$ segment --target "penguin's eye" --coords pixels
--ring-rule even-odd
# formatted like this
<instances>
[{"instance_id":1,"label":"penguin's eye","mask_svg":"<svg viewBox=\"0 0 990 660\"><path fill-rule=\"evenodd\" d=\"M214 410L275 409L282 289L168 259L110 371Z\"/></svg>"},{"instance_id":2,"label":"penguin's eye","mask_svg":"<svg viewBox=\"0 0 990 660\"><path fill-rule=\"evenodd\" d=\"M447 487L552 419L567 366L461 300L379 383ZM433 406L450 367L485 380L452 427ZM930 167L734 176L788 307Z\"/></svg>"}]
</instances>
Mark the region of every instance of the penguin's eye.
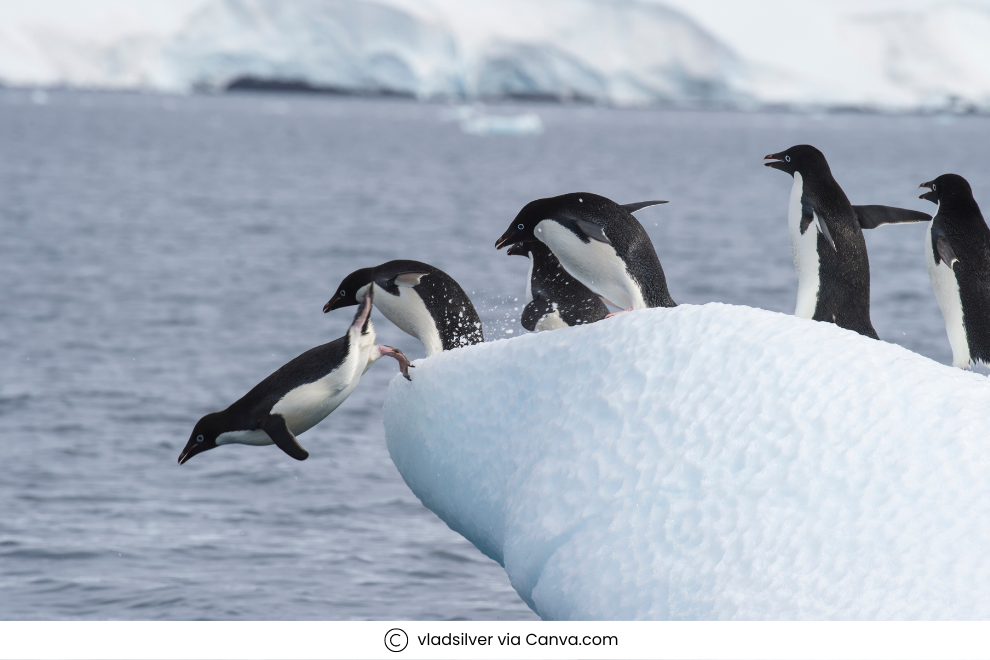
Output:
<instances>
[{"instance_id":1,"label":"penguin's eye","mask_svg":"<svg viewBox=\"0 0 990 660\"><path fill-rule=\"evenodd\" d=\"M931 188L932 192L935 192L936 189L936 185L933 183Z\"/></svg>"},{"instance_id":2,"label":"penguin's eye","mask_svg":"<svg viewBox=\"0 0 990 660\"><path fill-rule=\"evenodd\" d=\"M342 290L341 289L340 294L342 297L346 296L346 290Z\"/></svg>"},{"instance_id":3,"label":"penguin's eye","mask_svg":"<svg viewBox=\"0 0 990 660\"><path fill-rule=\"evenodd\" d=\"M521 223L517 225L517 229L522 230L525 228L525 225Z\"/></svg>"},{"instance_id":4,"label":"penguin's eye","mask_svg":"<svg viewBox=\"0 0 990 660\"><path fill-rule=\"evenodd\" d=\"M790 162L791 160L790 156L789 155L785 155L785 162Z\"/></svg>"},{"instance_id":5,"label":"penguin's eye","mask_svg":"<svg viewBox=\"0 0 990 660\"><path fill-rule=\"evenodd\" d=\"M204 437L201 433L200 435L197 435L196 440L198 442L203 442L205 438Z\"/></svg>"}]
</instances>

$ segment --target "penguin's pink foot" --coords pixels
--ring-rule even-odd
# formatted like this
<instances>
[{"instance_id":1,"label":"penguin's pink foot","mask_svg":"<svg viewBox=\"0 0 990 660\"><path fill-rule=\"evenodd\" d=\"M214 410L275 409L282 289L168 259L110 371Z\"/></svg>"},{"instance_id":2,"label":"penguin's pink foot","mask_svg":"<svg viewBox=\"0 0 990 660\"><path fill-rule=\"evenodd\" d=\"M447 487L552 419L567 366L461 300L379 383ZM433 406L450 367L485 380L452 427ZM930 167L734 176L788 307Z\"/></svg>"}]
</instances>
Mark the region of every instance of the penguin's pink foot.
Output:
<instances>
[{"instance_id":1,"label":"penguin's pink foot","mask_svg":"<svg viewBox=\"0 0 990 660\"><path fill-rule=\"evenodd\" d=\"M401 350L385 345L379 345L377 348L382 356L390 356L396 359L399 363L400 372L406 379L411 381L411 378L408 369L414 367Z\"/></svg>"},{"instance_id":2,"label":"penguin's pink foot","mask_svg":"<svg viewBox=\"0 0 990 660\"><path fill-rule=\"evenodd\" d=\"M611 313L605 316L604 318L608 318L616 316L620 314L632 311L634 309L631 307L620 311Z\"/></svg>"}]
</instances>

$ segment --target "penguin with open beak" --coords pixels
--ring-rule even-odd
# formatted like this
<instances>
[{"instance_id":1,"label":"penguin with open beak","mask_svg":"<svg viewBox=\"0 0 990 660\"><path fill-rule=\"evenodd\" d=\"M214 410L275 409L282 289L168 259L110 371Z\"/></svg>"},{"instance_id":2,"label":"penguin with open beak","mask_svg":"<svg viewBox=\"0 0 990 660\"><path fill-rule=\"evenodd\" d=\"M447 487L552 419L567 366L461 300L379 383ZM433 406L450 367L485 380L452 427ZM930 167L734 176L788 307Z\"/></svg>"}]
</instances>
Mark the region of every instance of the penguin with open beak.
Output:
<instances>
[{"instance_id":1,"label":"penguin with open beak","mask_svg":"<svg viewBox=\"0 0 990 660\"><path fill-rule=\"evenodd\" d=\"M990 232L967 180L957 174L944 174L920 186L929 190L919 197L937 204L937 211L930 224L925 249L930 281L942 314L953 355L953 366L965 369L970 368L973 360L990 365Z\"/></svg>"},{"instance_id":2,"label":"penguin with open beak","mask_svg":"<svg viewBox=\"0 0 990 660\"><path fill-rule=\"evenodd\" d=\"M811 145L798 145L781 152L766 156L765 166L793 175L793 183L788 210L788 223L792 254L799 281L795 316L833 323L872 338L879 339L870 319L870 271L863 230L887 224L908 223L930 220L931 216L920 211L877 205L853 206L835 179L823 154Z\"/></svg>"},{"instance_id":3,"label":"penguin with open beak","mask_svg":"<svg viewBox=\"0 0 990 660\"><path fill-rule=\"evenodd\" d=\"M533 201L523 208L496 243L496 249L517 243L539 241L546 245L566 271L585 286L615 306L625 310L653 307L671 307L676 306L668 291L665 276L658 257L646 231L633 215L636 210L667 202L661 200L623 205L601 196L589 193L572 193Z\"/></svg>"}]
</instances>

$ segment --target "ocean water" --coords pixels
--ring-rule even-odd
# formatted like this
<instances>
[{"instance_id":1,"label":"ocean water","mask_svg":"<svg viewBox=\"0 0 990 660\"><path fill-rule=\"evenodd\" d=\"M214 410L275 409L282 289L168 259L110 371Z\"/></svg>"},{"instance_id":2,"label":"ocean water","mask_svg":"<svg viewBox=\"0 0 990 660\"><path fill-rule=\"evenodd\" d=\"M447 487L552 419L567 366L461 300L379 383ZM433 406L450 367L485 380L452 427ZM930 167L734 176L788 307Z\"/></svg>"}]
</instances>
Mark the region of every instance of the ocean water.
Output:
<instances>
[{"instance_id":1,"label":"ocean water","mask_svg":"<svg viewBox=\"0 0 990 660\"><path fill-rule=\"evenodd\" d=\"M395 361L383 360L369 371L349 401L300 440L312 457L297 463L273 447L222 446L179 467L175 461L198 417L225 407L273 370L302 351L342 335L353 311L320 312L341 278L354 269L401 257L433 263L458 280L480 308L488 339L516 335L528 262L492 249L495 241L526 201L584 189L625 203L662 197L671 203L638 214L657 247L673 297L680 303L729 302L791 313L797 289L785 222L791 178L762 166L762 156L805 141L823 149L851 201L935 209L917 198L917 185L949 170L968 177L979 201L990 204L990 118L614 110L583 106L499 106L495 112L538 111L547 131L538 137L481 137L462 133L439 105L305 96L245 95L187 97L5 90L0 99L0 619L535 619L501 569L424 508L402 482L385 449L380 408ZM880 228L867 233L872 271L873 322L881 337L946 364L951 356L924 262L925 225ZM421 358L422 347L375 314L379 339Z\"/></svg>"}]
</instances>

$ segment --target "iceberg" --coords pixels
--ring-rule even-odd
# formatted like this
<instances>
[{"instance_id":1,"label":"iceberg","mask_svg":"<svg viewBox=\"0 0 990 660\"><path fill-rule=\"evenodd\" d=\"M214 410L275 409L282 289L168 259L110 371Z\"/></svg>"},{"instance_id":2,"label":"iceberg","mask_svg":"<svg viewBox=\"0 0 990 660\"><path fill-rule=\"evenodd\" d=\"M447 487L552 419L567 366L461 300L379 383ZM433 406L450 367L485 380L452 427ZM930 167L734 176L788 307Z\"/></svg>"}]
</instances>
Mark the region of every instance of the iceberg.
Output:
<instances>
[{"instance_id":1,"label":"iceberg","mask_svg":"<svg viewBox=\"0 0 990 660\"><path fill-rule=\"evenodd\" d=\"M598 323L507 339L441 353L418 362L412 382L392 380L383 410L388 450L403 479L426 506L504 568L517 593L544 619L984 619L990 617L990 441L990 382L982 376L941 365L898 346L866 338L837 326L751 308L716 303L632 311Z\"/></svg>"},{"instance_id":2,"label":"iceberg","mask_svg":"<svg viewBox=\"0 0 990 660\"><path fill-rule=\"evenodd\" d=\"M119 0L95 0L81 4L46 2L0 4L0 79L4 84L143 89L177 92L225 89L240 80L259 81L260 87L365 94L397 94L423 99L485 100L494 98L572 100L621 105L728 106L746 108L781 105L798 107L849 106L862 108L974 111L990 109L990 78L986 69L990 2L884 1L866 5L819 0L800 3L667 0L300 0L145 0L139 6Z\"/></svg>"},{"instance_id":3,"label":"iceberg","mask_svg":"<svg viewBox=\"0 0 990 660\"><path fill-rule=\"evenodd\" d=\"M488 114L482 111L469 111L461 113L460 124L461 129L464 133L482 136L529 136L542 134L544 129L542 121L538 114L532 112L508 115L498 115Z\"/></svg>"}]
</instances>

